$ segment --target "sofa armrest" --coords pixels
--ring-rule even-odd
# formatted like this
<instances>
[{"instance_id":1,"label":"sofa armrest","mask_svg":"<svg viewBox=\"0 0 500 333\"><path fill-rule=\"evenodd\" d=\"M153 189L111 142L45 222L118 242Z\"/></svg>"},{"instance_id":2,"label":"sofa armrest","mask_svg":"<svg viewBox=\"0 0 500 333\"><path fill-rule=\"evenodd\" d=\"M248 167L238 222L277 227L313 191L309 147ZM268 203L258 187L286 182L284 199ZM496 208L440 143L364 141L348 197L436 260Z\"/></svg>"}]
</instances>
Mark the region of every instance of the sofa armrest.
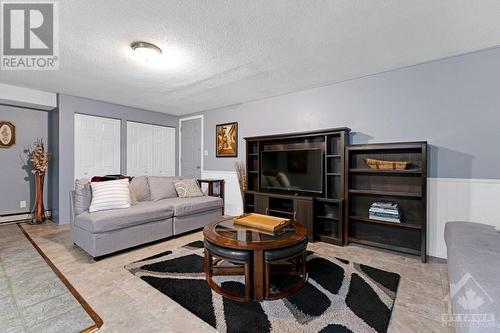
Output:
<instances>
[{"instance_id":1,"label":"sofa armrest","mask_svg":"<svg viewBox=\"0 0 500 333\"><path fill-rule=\"evenodd\" d=\"M76 216L75 215L74 205L75 201L75 192L74 190L69 192L70 199L70 226L73 227L74 225L74 221Z\"/></svg>"}]
</instances>

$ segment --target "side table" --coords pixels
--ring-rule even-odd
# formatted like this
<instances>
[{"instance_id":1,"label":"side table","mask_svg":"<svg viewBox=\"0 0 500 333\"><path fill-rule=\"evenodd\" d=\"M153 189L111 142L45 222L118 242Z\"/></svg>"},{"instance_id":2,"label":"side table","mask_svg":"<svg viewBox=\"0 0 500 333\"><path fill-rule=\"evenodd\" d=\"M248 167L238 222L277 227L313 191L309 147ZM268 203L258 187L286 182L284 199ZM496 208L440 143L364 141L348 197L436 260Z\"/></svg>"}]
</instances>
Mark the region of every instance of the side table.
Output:
<instances>
[{"instance_id":1,"label":"side table","mask_svg":"<svg viewBox=\"0 0 500 333\"><path fill-rule=\"evenodd\" d=\"M223 179L197 179L197 181L201 189L203 183L206 183L208 187L208 194L209 196L213 196L221 198L223 200L222 215L224 215L224 203L225 205L224 196L224 192L225 180ZM213 190L217 188L219 189L217 190ZM214 185L218 185L219 186L214 186Z\"/></svg>"}]
</instances>

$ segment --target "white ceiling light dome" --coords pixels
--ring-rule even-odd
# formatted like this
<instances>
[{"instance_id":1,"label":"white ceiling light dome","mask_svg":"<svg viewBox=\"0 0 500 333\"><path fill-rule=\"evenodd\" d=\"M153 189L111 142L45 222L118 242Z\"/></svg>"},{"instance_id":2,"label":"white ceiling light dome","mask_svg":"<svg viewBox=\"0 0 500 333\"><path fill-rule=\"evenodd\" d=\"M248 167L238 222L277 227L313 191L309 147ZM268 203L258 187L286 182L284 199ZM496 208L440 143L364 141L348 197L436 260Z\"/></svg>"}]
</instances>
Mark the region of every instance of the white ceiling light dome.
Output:
<instances>
[{"instance_id":1,"label":"white ceiling light dome","mask_svg":"<svg viewBox=\"0 0 500 333\"><path fill-rule=\"evenodd\" d=\"M131 47L138 59L139 59L147 63L149 63L153 61L158 59L162 54L162 49L157 46L151 43L140 41L131 44Z\"/></svg>"}]
</instances>

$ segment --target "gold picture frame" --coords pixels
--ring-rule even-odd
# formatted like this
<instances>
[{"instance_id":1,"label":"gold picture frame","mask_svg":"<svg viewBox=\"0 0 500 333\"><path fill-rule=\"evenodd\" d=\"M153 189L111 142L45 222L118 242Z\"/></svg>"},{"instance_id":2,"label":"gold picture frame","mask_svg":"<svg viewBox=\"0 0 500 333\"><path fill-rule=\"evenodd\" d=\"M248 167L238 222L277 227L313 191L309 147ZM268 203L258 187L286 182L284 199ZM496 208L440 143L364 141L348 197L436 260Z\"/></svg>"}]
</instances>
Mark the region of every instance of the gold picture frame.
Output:
<instances>
[{"instance_id":1,"label":"gold picture frame","mask_svg":"<svg viewBox=\"0 0 500 333\"><path fill-rule=\"evenodd\" d=\"M236 122L221 124L216 125L216 157L238 157L238 123Z\"/></svg>"},{"instance_id":2,"label":"gold picture frame","mask_svg":"<svg viewBox=\"0 0 500 333\"><path fill-rule=\"evenodd\" d=\"M14 145L16 141L16 130L15 126L12 122L0 120L0 148L8 148Z\"/></svg>"}]
</instances>

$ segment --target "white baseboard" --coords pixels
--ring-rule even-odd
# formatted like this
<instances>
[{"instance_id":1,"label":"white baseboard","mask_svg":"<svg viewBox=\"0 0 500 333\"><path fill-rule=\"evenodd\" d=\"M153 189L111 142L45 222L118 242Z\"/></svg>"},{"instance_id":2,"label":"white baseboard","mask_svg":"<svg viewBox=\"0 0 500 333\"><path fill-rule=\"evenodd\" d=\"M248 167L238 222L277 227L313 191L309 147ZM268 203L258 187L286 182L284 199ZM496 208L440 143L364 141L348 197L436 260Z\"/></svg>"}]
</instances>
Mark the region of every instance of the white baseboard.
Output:
<instances>
[{"instance_id":1,"label":"white baseboard","mask_svg":"<svg viewBox=\"0 0 500 333\"><path fill-rule=\"evenodd\" d=\"M428 213L427 236L427 254L434 257L447 258L444 236L444 227L447 221L461 221L474 222L500 226L500 217L496 206L500 197L500 180L480 179L434 178L428 178ZM240 215L243 211L242 202L237 177L235 171L226 171L204 170L201 176L209 178L220 178L225 179L225 209L227 215Z\"/></svg>"},{"instance_id":2,"label":"white baseboard","mask_svg":"<svg viewBox=\"0 0 500 333\"><path fill-rule=\"evenodd\" d=\"M12 214L1 216L0 217L0 224L3 223L17 222L22 221L31 220L35 217L33 213L20 213L18 214ZM46 217L49 218L51 217L51 212L53 212L49 210L47 211L46 212Z\"/></svg>"}]
</instances>

